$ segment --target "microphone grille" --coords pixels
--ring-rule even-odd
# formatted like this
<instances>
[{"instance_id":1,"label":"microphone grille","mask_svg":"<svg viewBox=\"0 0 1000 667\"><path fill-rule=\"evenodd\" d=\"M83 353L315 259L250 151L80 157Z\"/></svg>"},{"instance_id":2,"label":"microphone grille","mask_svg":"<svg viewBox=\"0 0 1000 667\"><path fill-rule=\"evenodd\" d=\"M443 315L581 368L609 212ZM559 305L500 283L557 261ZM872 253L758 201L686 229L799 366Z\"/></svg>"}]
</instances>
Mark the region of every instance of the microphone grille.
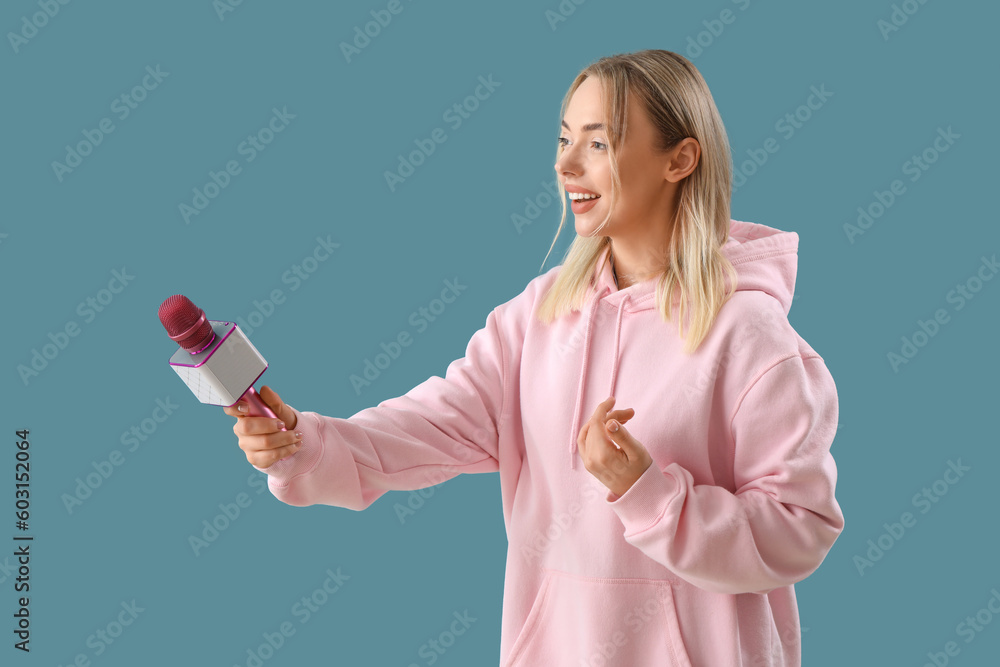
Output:
<instances>
[{"instance_id":1,"label":"microphone grille","mask_svg":"<svg viewBox=\"0 0 1000 667\"><path fill-rule=\"evenodd\" d=\"M177 294L169 297L162 302L158 310L158 315L169 336L185 349L189 351L197 351L208 345L214 337L214 332L203 311L194 304L185 296ZM183 334L183 338L177 338Z\"/></svg>"}]
</instances>

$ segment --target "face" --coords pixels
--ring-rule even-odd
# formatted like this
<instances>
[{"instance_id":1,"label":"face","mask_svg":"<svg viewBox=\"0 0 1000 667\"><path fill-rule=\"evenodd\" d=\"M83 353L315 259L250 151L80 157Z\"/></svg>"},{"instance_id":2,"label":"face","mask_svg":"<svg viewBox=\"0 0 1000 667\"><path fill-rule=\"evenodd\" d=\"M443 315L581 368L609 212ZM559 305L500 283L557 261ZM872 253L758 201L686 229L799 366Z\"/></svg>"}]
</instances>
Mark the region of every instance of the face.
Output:
<instances>
[{"instance_id":1,"label":"face","mask_svg":"<svg viewBox=\"0 0 1000 667\"><path fill-rule=\"evenodd\" d=\"M635 95L629 97L626 135L617 155L621 188L613 217L598 234L640 242L653 228L651 221L671 220L678 180L694 169L679 169L675 157L685 145L691 153L690 138L667 153L654 152L655 131ZM612 182L607 133L604 126L601 81L590 75L574 92L563 118L559 142L561 146L555 166L558 177L568 189L579 188L601 195L598 199L571 203L577 234L592 237L605 219L610 209Z\"/></svg>"}]
</instances>

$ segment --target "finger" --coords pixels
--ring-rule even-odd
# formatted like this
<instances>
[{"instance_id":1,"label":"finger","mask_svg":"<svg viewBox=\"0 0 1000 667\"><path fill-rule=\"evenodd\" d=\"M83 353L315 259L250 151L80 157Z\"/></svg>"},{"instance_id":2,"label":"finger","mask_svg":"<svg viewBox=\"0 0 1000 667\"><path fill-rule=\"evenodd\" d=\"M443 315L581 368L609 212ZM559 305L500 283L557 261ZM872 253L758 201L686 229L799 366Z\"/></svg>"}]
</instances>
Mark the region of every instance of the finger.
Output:
<instances>
[{"instance_id":1,"label":"finger","mask_svg":"<svg viewBox=\"0 0 1000 667\"><path fill-rule=\"evenodd\" d=\"M238 436L244 436L275 433L276 432L281 432L286 426L282 420L268 417L253 416L255 417L245 417L239 418L233 427L234 433Z\"/></svg>"},{"instance_id":2,"label":"finger","mask_svg":"<svg viewBox=\"0 0 1000 667\"><path fill-rule=\"evenodd\" d=\"M249 409L245 402L238 402L230 406L224 406L223 411L228 415L236 417L240 417L247 416Z\"/></svg>"},{"instance_id":3,"label":"finger","mask_svg":"<svg viewBox=\"0 0 1000 667\"><path fill-rule=\"evenodd\" d=\"M289 431L282 431L284 432L272 433L265 435L249 435L241 436L238 443L239 447L249 454L255 452L260 452L279 449L292 445L301 440L301 436L295 432Z\"/></svg>"},{"instance_id":4,"label":"finger","mask_svg":"<svg viewBox=\"0 0 1000 667\"><path fill-rule=\"evenodd\" d=\"M599 424L603 422L607 414L611 409L615 400L614 396L609 398L597 405L597 406L591 416L590 421L596 424Z\"/></svg>"},{"instance_id":5,"label":"finger","mask_svg":"<svg viewBox=\"0 0 1000 667\"><path fill-rule=\"evenodd\" d=\"M628 409L614 410L607 413L606 419L615 419L623 423L627 421L633 417L635 413L635 409L629 408Z\"/></svg>"},{"instance_id":6,"label":"finger","mask_svg":"<svg viewBox=\"0 0 1000 667\"><path fill-rule=\"evenodd\" d=\"M264 451L250 452L247 453L247 459L251 464L263 469L269 468L273 464L282 459L292 455L301 448L301 443L287 446L281 448Z\"/></svg>"},{"instance_id":7,"label":"finger","mask_svg":"<svg viewBox=\"0 0 1000 667\"><path fill-rule=\"evenodd\" d=\"M293 428L296 424L296 416L291 407L284 403L280 396L268 385L262 385L260 393L261 399L271 407L277 417L285 422L289 428Z\"/></svg>"},{"instance_id":8,"label":"finger","mask_svg":"<svg viewBox=\"0 0 1000 667\"><path fill-rule=\"evenodd\" d=\"M630 460L637 456L639 452L637 442L624 426L618 422L617 426L614 419L609 419L606 425L606 432L613 442L627 455Z\"/></svg>"}]
</instances>

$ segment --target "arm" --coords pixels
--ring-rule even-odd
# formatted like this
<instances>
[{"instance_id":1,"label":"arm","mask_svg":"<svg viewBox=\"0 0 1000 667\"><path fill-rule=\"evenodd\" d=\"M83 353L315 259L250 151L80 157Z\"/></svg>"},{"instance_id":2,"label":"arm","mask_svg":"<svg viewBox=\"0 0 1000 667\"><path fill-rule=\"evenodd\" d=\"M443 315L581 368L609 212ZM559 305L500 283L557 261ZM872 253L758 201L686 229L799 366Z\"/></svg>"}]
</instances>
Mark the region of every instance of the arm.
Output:
<instances>
[{"instance_id":1,"label":"arm","mask_svg":"<svg viewBox=\"0 0 1000 667\"><path fill-rule=\"evenodd\" d=\"M280 501L293 505L327 504L359 511L365 509L388 490L412 490L433 486L462 473L498 472L498 429L504 405L506 355L496 309L489 314L486 325L472 336L464 357L449 364L445 378L433 376L400 397L390 399L345 419L294 410L297 418L295 429L303 434L301 448L294 455L261 470L268 474L269 489Z\"/></svg>"},{"instance_id":2,"label":"arm","mask_svg":"<svg viewBox=\"0 0 1000 667\"><path fill-rule=\"evenodd\" d=\"M821 357L792 357L776 363L745 390L731 421L736 493L719 486L695 484L690 472L674 462L662 469L654 462L621 497L610 492L606 500L623 522L627 541L686 580L706 590L723 593L765 592L800 581L817 569L844 527L844 517L835 497L837 469L829 450L837 431L838 399L834 382Z\"/></svg>"}]
</instances>

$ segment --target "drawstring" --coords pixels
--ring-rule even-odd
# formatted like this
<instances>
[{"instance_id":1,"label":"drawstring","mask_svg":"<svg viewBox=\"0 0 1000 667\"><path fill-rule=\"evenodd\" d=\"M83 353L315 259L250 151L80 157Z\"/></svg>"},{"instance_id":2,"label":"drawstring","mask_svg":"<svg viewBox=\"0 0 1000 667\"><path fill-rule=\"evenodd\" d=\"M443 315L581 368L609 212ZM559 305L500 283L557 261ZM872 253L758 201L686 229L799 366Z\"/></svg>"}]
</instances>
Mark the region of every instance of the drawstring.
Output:
<instances>
[{"instance_id":1,"label":"drawstring","mask_svg":"<svg viewBox=\"0 0 1000 667\"><path fill-rule=\"evenodd\" d=\"M576 463L578 447L577 442L581 426L582 418L584 386L589 364L589 348L594 318L601 299L608 291L607 287L604 292L595 296L591 303L588 318L583 345L583 361L578 385L576 406L574 410L574 420L569 451L570 457L570 469L576 469ZM609 381L609 390L601 399L614 395L614 391L619 360L619 351L621 326L626 303L630 298L630 294L625 294L618 308L618 314L616 322L614 351L613 352L613 364Z\"/></svg>"},{"instance_id":2,"label":"drawstring","mask_svg":"<svg viewBox=\"0 0 1000 667\"><path fill-rule=\"evenodd\" d=\"M629 300L631 295L625 294L619 306L618 317L617 317L615 338L614 353L614 361L609 382L609 390L605 398L609 396L614 396L614 392L619 361L619 351L621 324L625 307L625 303Z\"/></svg>"},{"instance_id":3,"label":"drawstring","mask_svg":"<svg viewBox=\"0 0 1000 667\"><path fill-rule=\"evenodd\" d=\"M574 422L571 431L569 452L571 469L576 469L577 438L579 434L581 418L583 389L589 360L588 349L590 336L593 324L593 320L600 298L604 295L599 293L592 300L590 307L583 345L583 362L578 385L576 405L574 409Z\"/></svg>"}]
</instances>

